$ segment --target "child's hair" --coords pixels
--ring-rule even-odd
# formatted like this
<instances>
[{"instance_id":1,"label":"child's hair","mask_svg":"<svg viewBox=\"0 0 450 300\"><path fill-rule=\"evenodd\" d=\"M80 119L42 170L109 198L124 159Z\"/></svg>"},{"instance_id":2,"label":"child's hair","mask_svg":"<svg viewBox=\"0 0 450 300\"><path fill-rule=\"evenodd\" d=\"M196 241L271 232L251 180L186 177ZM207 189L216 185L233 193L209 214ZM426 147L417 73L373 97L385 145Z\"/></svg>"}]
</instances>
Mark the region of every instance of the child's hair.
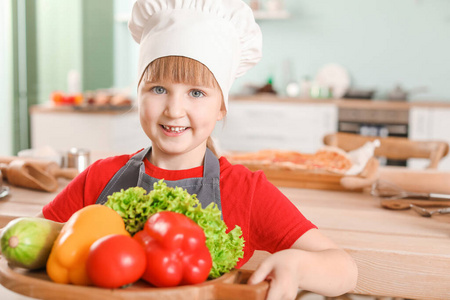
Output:
<instances>
[{"instance_id":1,"label":"child's hair","mask_svg":"<svg viewBox=\"0 0 450 300\"><path fill-rule=\"evenodd\" d=\"M157 81L169 81L175 83L182 83L190 85L194 85L205 86L220 89L220 87L214 76L206 66L196 60L182 56L168 56L164 57L161 57L151 62L147 67L142 76L141 80L154 82ZM219 156L214 146L212 138L208 136L207 143L207 147L217 156ZM222 97L222 108L223 110L225 105Z\"/></svg>"},{"instance_id":2,"label":"child's hair","mask_svg":"<svg viewBox=\"0 0 450 300\"><path fill-rule=\"evenodd\" d=\"M156 59L147 66L142 79L145 81L170 81L176 83L183 83L193 85L200 85L221 89L214 76L206 66L196 60L187 57L179 56L167 56Z\"/></svg>"}]
</instances>

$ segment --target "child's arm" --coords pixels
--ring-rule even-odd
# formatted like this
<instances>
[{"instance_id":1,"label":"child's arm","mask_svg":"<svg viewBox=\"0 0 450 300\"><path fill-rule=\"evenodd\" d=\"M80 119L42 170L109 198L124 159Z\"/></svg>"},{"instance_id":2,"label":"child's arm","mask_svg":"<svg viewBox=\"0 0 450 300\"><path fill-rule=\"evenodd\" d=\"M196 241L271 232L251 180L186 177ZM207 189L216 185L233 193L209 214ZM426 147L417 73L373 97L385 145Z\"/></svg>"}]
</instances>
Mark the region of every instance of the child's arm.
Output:
<instances>
[{"instance_id":1,"label":"child's arm","mask_svg":"<svg viewBox=\"0 0 450 300\"><path fill-rule=\"evenodd\" d=\"M249 284L256 284L262 281L266 278L270 280L270 288L266 300L283 299L295 299L298 289L311 291L322 295L331 297L341 295L354 289L356 285L358 271L355 263L351 256L316 229L311 229L300 237L293 245L290 249L281 251L274 254L264 260L249 280Z\"/></svg>"}]
</instances>

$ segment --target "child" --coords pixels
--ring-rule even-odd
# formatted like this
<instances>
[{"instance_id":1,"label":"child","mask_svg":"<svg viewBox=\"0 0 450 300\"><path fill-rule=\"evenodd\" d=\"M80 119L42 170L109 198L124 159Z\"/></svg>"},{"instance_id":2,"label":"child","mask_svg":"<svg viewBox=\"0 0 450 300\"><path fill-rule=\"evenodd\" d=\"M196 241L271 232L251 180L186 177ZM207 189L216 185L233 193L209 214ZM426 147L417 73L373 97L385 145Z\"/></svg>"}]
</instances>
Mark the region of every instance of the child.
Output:
<instances>
[{"instance_id":1,"label":"child","mask_svg":"<svg viewBox=\"0 0 450 300\"><path fill-rule=\"evenodd\" d=\"M349 255L320 233L275 186L269 183L262 172L252 172L240 165L232 165L223 157L217 158L210 142L210 136L217 121L223 119L227 112L228 93L234 79L258 62L261 56L261 34L249 7L240 0L138 0L134 6L129 26L134 39L140 44L138 98L138 103L141 126L151 141L152 146L135 154L112 157L95 162L75 179L50 203L43 208L44 217L61 222L67 221L73 213L85 206L106 201L107 196L120 189L139 185L151 191L153 183L163 178L169 186L180 186L197 195L203 207L214 201L222 211L223 219L230 229L238 224L242 229L245 241L244 258L239 261L237 267L242 266L252 255L255 250L264 250L274 253L262 263L249 280L249 284L255 284L267 279L271 280L267 299L294 299L299 288L328 296L337 296L353 289L356 283L357 271L354 263Z\"/></svg>"}]
</instances>

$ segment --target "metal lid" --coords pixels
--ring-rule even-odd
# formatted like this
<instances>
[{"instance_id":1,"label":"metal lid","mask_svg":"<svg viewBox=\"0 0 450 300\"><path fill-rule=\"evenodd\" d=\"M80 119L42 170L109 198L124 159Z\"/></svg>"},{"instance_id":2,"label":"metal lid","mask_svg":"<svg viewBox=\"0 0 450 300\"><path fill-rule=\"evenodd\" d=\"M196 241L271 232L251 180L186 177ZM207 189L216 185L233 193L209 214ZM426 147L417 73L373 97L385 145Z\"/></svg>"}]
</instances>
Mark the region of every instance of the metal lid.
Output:
<instances>
[{"instance_id":1,"label":"metal lid","mask_svg":"<svg viewBox=\"0 0 450 300\"><path fill-rule=\"evenodd\" d=\"M87 149L73 147L69 149L69 154L72 155L77 155L81 156L83 155L87 155L91 152Z\"/></svg>"}]
</instances>

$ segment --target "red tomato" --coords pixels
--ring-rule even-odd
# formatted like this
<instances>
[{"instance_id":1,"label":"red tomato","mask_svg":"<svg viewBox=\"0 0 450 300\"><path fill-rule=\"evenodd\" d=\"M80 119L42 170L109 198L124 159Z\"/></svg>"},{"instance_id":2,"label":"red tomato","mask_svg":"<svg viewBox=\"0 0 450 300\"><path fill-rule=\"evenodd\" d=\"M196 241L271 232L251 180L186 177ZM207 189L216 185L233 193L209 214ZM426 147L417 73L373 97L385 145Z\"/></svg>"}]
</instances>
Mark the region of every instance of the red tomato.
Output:
<instances>
[{"instance_id":1,"label":"red tomato","mask_svg":"<svg viewBox=\"0 0 450 300\"><path fill-rule=\"evenodd\" d=\"M144 248L136 241L129 236L114 234L101 238L91 245L87 262L86 267L88 275L92 282L97 286L107 288L117 288L134 282L140 279L144 272L146 267L146 256Z\"/></svg>"}]
</instances>

